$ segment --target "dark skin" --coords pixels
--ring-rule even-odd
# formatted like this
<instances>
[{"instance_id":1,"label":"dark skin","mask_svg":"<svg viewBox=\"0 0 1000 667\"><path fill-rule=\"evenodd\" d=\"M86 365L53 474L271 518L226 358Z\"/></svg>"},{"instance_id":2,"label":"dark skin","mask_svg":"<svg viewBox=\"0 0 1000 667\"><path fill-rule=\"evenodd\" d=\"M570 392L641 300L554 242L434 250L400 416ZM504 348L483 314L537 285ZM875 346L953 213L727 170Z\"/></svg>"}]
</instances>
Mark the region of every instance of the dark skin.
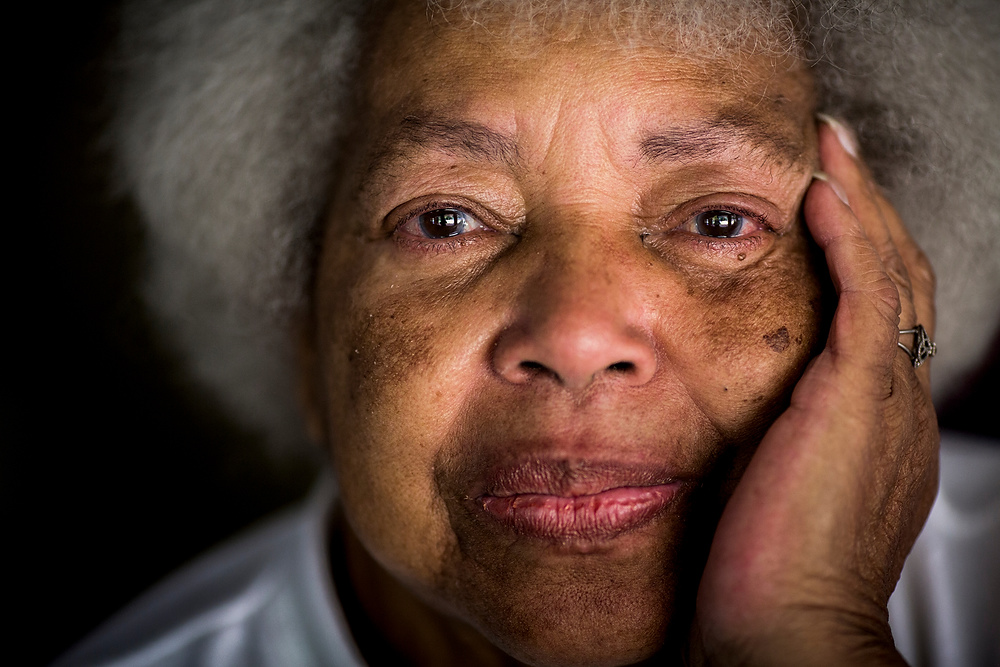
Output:
<instances>
[{"instance_id":1,"label":"dark skin","mask_svg":"<svg viewBox=\"0 0 1000 667\"><path fill-rule=\"evenodd\" d=\"M826 346L795 387L790 406L767 432L729 503L718 528L698 593L695 656L709 664L895 664L906 664L894 649L885 609L909 551L929 511L937 486L938 431L929 391L929 367L914 369L908 357L897 349L899 323L934 322L934 277L930 265L858 158L852 140L843 126L827 124L820 129L820 151L824 166L850 207L825 182L811 188L804 209L811 233L825 252L839 300ZM757 520L751 531L746 521Z\"/></svg>"},{"instance_id":2,"label":"dark skin","mask_svg":"<svg viewBox=\"0 0 1000 667\"><path fill-rule=\"evenodd\" d=\"M591 37L531 45L531 55L475 31L430 25L423 13L403 6L373 38L354 139L334 195L317 276L312 354L314 430L327 435L340 481L339 582L349 582L364 613L355 634L378 634L411 664L631 664L654 657L723 663L745 658L765 664L792 654L781 643L790 641L810 656L843 646L843 633L857 631L857 648L878 647L875 658L892 658L883 605L933 496L935 431L925 383L893 350L898 303L906 322L933 320L926 283L910 291L907 266L925 266L884 201L827 127L816 133L809 74L796 62L701 63L653 47L624 52L607 39ZM625 531L550 539L511 530L481 511L493 470L521 470L539 460L554 494L575 497L587 477L608 470L670 484L672 499L661 511ZM808 361L825 343L820 274L800 213L825 254L840 298L831 338L797 386ZM462 212L465 227L452 236L432 238L421 216L443 210ZM725 237L705 234L699 215L720 209L741 216L741 228ZM826 184L810 185L818 161L848 189L849 210ZM891 514L890 530L873 541L867 519L886 508L918 508ZM795 629L802 607L818 610L807 628ZM829 531L816 530L816 517L830 517ZM899 453L923 452L915 465Z\"/></svg>"}]
</instances>

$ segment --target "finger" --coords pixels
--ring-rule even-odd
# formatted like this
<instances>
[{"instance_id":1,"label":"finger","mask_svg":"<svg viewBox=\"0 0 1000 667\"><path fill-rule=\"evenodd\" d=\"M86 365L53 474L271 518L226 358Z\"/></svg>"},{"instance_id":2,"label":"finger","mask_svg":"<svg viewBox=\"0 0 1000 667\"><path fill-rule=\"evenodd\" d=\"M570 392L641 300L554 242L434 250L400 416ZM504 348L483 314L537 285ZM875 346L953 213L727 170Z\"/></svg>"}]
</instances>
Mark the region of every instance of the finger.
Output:
<instances>
[{"instance_id":1,"label":"finger","mask_svg":"<svg viewBox=\"0 0 1000 667\"><path fill-rule=\"evenodd\" d=\"M826 350L843 370L855 377L872 378L876 384L869 389L881 397L890 392L897 348L900 299L896 285L886 272L878 252L859 220L848 206L842 201L829 183L814 181L806 195L804 210L806 222L814 239L825 254L832 281L838 293L838 301Z\"/></svg>"},{"instance_id":2,"label":"finger","mask_svg":"<svg viewBox=\"0 0 1000 667\"><path fill-rule=\"evenodd\" d=\"M844 150L855 163L869 190L869 194L876 202L887 225L892 238L907 264L908 271L912 274L915 266L920 262L910 262L910 257L923 257L923 254L882 190L878 185L867 166L861 159L855 135L840 121L830 116L823 114L816 114L822 123L833 131Z\"/></svg>"},{"instance_id":3,"label":"finger","mask_svg":"<svg viewBox=\"0 0 1000 667\"><path fill-rule=\"evenodd\" d=\"M885 237L881 229L868 229L868 233L880 250L886 248L889 254L896 253L901 257L909 280L917 316L920 322L930 331L934 316L933 297L935 285L935 279L929 262L906 228L901 218L858 156L855 139L848 129L838 121L827 116L819 115L827 129L819 131L826 135L832 130L840 145L831 141L829 136L822 136L821 141L827 150L824 154L824 166L836 176L858 199L857 191L862 191L867 196L851 202L852 206L864 222L869 219L884 222L890 238ZM887 246L888 241L895 246L891 249Z\"/></svg>"},{"instance_id":4,"label":"finger","mask_svg":"<svg viewBox=\"0 0 1000 667\"><path fill-rule=\"evenodd\" d=\"M929 260L912 238L895 209L878 186L870 181L870 192L881 210L894 243L902 260L905 265L909 282L908 297L912 305L912 319L907 319L905 314L901 316L901 329L914 329L918 324L923 326L932 340L934 339L936 316L934 301L936 282ZM931 364L929 358L915 372L925 389L929 389ZM912 350L917 343L916 336L911 334L901 335L901 342ZM904 313L909 312L904 308Z\"/></svg>"},{"instance_id":5,"label":"finger","mask_svg":"<svg viewBox=\"0 0 1000 667\"><path fill-rule=\"evenodd\" d=\"M882 213L892 238L905 265L910 282L912 299L916 315L915 322L923 325L932 336L936 320L934 301L936 279L929 260L913 239L899 215L878 186L870 181L870 190ZM903 320L904 325L909 324Z\"/></svg>"},{"instance_id":6,"label":"finger","mask_svg":"<svg viewBox=\"0 0 1000 667\"><path fill-rule=\"evenodd\" d=\"M868 175L862 164L848 150L852 141L846 134L847 128L828 120L820 124L818 130L821 166L843 189L849 204L881 258L887 272L899 289L901 300L900 322L909 327L915 320L911 283L906 264L891 233L885 211L878 198L874 195Z\"/></svg>"},{"instance_id":7,"label":"finger","mask_svg":"<svg viewBox=\"0 0 1000 667\"><path fill-rule=\"evenodd\" d=\"M902 329L912 329L919 323L933 336L934 314L934 277L928 260L913 240L895 209L886 198L866 167L857 157L856 144L846 128L833 119L821 117L823 121L818 128L822 166L841 186L861 224L879 253L888 274L898 288L900 295L900 323ZM929 365L923 365L916 373L924 385L929 384ZM902 344L912 348L916 342L916 336L902 335Z\"/></svg>"}]
</instances>

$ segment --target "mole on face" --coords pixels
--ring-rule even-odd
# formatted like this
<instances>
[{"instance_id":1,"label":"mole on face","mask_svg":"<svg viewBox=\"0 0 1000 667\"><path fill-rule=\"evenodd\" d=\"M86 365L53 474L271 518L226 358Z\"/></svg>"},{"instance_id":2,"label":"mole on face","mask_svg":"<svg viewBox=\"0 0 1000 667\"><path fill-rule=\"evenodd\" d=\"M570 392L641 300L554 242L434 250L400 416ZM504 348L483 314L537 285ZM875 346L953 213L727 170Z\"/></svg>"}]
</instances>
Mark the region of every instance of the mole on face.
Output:
<instances>
[{"instance_id":1,"label":"mole on face","mask_svg":"<svg viewBox=\"0 0 1000 667\"><path fill-rule=\"evenodd\" d=\"M790 341L789 333L787 327L782 326L774 332L762 335L765 342L774 352L782 353L789 347Z\"/></svg>"}]
</instances>

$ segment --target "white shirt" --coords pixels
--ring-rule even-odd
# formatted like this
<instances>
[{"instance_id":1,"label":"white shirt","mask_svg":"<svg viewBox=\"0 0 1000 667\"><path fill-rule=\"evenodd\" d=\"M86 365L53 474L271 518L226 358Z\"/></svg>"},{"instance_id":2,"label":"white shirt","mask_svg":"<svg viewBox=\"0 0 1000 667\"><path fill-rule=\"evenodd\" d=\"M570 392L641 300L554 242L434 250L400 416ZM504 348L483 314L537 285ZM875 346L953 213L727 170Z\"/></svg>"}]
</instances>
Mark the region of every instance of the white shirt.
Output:
<instances>
[{"instance_id":1,"label":"white shirt","mask_svg":"<svg viewBox=\"0 0 1000 667\"><path fill-rule=\"evenodd\" d=\"M955 433L942 433L940 490L927 522L904 566L900 581L889 603L890 622L897 647L910 664L947 667L1000 667L1000 442L990 442Z\"/></svg>"},{"instance_id":2,"label":"white shirt","mask_svg":"<svg viewBox=\"0 0 1000 667\"><path fill-rule=\"evenodd\" d=\"M334 500L333 484L326 480L318 486L304 504L276 516L244 536L206 555L139 599L57 663L54 667L181 667L205 665L215 667L361 667L365 666L352 640L330 576L327 559L327 517ZM898 649L911 664L950 667L1000 667L1000 443L989 443L954 434L942 434L941 489L927 523L910 556L889 605L890 621Z\"/></svg>"},{"instance_id":3,"label":"white shirt","mask_svg":"<svg viewBox=\"0 0 1000 667\"><path fill-rule=\"evenodd\" d=\"M207 554L139 598L58 662L54 666L149 667L192 667L202 665L216 667L365 667L351 637L331 580L327 556L327 516L334 499L333 485L327 477L315 488L305 503L281 513L245 534Z\"/></svg>"}]
</instances>

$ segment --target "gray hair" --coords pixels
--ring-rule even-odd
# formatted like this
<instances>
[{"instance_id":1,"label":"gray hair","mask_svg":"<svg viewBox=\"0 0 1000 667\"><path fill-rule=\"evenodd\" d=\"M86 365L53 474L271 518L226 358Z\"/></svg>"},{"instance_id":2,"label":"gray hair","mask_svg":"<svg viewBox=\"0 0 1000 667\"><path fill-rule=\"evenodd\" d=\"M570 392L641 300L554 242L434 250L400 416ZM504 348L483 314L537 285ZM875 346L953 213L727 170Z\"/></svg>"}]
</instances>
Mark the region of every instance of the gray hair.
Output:
<instances>
[{"instance_id":1,"label":"gray hair","mask_svg":"<svg viewBox=\"0 0 1000 667\"><path fill-rule=\"evenodd\" d=\"M136 201L146 224L149 262L142 289L151 312L196 379L213 392L237 419L281 448L304 440L296 399L291 322L307 308L313 242L324 212L357 57L365 2L353 0L135 0L123 10L113 119L106 134L114 159L116 188ZM1000 4L986 0L938 2L747 0L614 0L592 1L430 0L427 10L442 19L484 23L499 14L520 14L515 20L559 29L569 12L616 18L612 30L626 35L668 24L679 48L702 49L708 44L798 53L813 60L822 109L854 126L869 164L934 264L939 280L934 395L938 401L958 389L983 359L1000 323L1000 126L999 122Z\"/></svg>"}]
</instances>

